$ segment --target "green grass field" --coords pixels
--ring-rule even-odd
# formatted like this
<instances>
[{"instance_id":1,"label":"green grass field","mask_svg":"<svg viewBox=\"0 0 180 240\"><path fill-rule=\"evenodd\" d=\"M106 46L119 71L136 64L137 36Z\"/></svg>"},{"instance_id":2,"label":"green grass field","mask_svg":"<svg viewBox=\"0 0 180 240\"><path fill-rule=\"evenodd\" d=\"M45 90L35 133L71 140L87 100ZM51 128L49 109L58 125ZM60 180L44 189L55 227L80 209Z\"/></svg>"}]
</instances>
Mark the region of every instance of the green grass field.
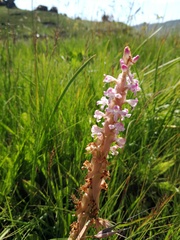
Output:
<instances>
[{"instance_id":1,"label":"green grass field","mask_svg":"<svg viewBox=\"0 0 180 240\"><path fill-rule=\"evenodd\" d=\"M133 55L140 54L140 59L132 71L136 73L142 90L138 95L139 102L130 119L126 121L126 132L127 142L125 147L118 156L111 159L109 168L111 176L108 192L102 192L100 216L116 223L118 229L128 228L121 233L128 239L144 240L145 239L176 240L180 239L180 164L180 144L179 131L180 101L179 97L180 89L179 75L180 65L180 41L178 32L171 33L164 35L146 34L142 31L137 33L122 24L110 23L91 24L87 22L73 21L63 16L56 18L56 24L53 28L41 27L34 19L16 29L19 23L13 25L9 14L4 13L10 24L5 26L1 25L0 56L0 193L0 239L11 239L46 240L67 238L70 230L70 224L76 219L74 215L75 211L71 195L79 196L78 187L83 184L86 171L81 170L82 164L87 157L85 153L86 145L92 141L91 132L91 126L95 123L93 117L94 112L97 107L96 102L102 97L104 89L103 74L109 74L117 77L120 72L119 61L124 47L128 44L132 51ZM87 239L93 239L93 229ZM119 236L114 236L109 239L124 239ZM26 39L22 38L25 31Z\"/></svg>"}]
</instances>

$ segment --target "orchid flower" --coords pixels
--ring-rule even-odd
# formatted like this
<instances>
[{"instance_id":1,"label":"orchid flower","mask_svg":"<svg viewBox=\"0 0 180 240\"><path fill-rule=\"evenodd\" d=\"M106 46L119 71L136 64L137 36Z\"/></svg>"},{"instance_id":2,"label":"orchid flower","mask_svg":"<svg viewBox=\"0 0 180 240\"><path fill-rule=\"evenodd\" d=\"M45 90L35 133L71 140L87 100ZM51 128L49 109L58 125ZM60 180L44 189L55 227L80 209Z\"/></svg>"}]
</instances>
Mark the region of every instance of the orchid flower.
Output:
<instances>
[{"instance_id":1,"label":"orchid flower","mask_svg":"<svg viewBox=\"0 0 180 240\"><path fill-rule=\"evenodd\" d=\"M76 213L77 221L71 224L71 230L69 240L80 240L85 238L88 228L95 225L96 228L106 228L93 237L100 238L111 236L115 234L119 234L120 231L112 229L109 220L104 220L98 217L99 211L100 210L99 201L100 194L102 189L106 190L108 186L106 182L110 175L108 169L108 156L110 155L114 156L119 154L119 152L124 146L127 140L121 135L125 130L125 124L123 123L126 119L131 117L131 114L127 108L124 108L124 104L128 104L133 108L135 108L138 102L138 98L132 99L126 99L128 91L131 91L135 96L140 89L138 80L134 79L134 75L130 71L131 66L139 60L139 56L132 57L131 52L129 47L125 47L123 56L120 60L120 66L122 71L117 78L117 79L109 75L104 75L104 80L102 81L106 84L111 84L115 83L115 87L108 87L101 99L97 101L97 105L100 106L101 112L99 109L95 110L94 117L98 125L93 125L91 129L91 135L93 139L93 142L89 143L86 148L88 154L91 154L91 161L86 160L84 163L82 169L87 169L87 174L85 178L85 183L80 187L80 191L82 194L79 200L74 201L76 208Z\"/></svg>"}]
</instances>

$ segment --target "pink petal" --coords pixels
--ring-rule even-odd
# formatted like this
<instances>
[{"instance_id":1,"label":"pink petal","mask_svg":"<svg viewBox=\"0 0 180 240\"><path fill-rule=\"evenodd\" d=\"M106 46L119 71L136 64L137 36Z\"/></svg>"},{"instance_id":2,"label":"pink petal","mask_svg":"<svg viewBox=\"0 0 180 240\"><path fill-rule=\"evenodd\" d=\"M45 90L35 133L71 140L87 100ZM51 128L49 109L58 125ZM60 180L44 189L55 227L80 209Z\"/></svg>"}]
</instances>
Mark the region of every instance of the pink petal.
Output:
<instances>
[{"instance_id":1,"label":"pink petal","mask_svg":"<svg viewBox=\"0 0 180 240\"><path fill-rule=\"evenodd\" d=\"M137 97L136 99L130 99L125 101L128 103L133 107L135 107L137 105L138 101Z\"/></svg>"},{"instance_id":2,"label":"pink petal","mask_svg":"<svg viewBox=\"0 0 180 240\"><path fill-rule=\"evenodd\" d=\"M136 63L138 61L139 57L139 55L136 56L132 58L133 63Z\"/></svg>"},{"instance_id":3,"label":"pink petal","mask_svg":"<svg viewBox=\"0 0 180 240\"><path fill-rule=\"evenodd\" d=\"M124 63L125 64L123 59L120 59L120 65L121 67Z\"/></svg>"},{"instance_id":4,"label":"pink petal","mask_svg":"<svg viewBox=\"0 0 180 240\"><path fill-rule=\"evenodd\" d=\"M91 134L92 132L91 136L94 137L95 135L100 136L102 135L102 131L104 130L96 125L93 125L91 129Z\"/></svg>"},{"instance_id":5,"label":"pink petal","mask_svg":"<svg viewBox=\"0 0 180 240\"><path fill-rule=\"evenodd\" d=\"M124 138L117 138L116 141L117 145L121 148L123 148L126 142L126 139Z\"/></svg>"},{"instance_id":6,"label":"pink petal","mask_svg":"<svg viewBox=\"0 0 180 240\"><path fill-rule=\"evenodd\" d=\"M111 154L115 156L119 154L119 152L117 151L120 147L118 145L114 145L110 147L110 150Z\"/></svg>"},{"instance_id":7,"label":"pink petal","mask_svg":"<svg viewBox=\"0 0 180 240\"><path fill-rule=\"evenodd\" d=\"M101 118L105 116L106 115L102 112L98 110L96 110L94 116L95 119L96 117L97 121L98 123L101 119Z\"/></svg>"},{"instance_id":8,"label":"pink petal","mask_svg":"<svg viewBox=\"0 0 180 240\"><path fill-rule=\"evenodd\" d=\"M127 46L126 48L125 46L123 57L124 62L127 63L127 61L128 61L130 56L131 56L130 48Z\"/></svg>"},{"instance_id":9,"label":"pink petal","mask_svg":"<svg viewBox=\"0 0 180 240\"><path fill-rule=\"evenodd\" d=\"M128 66L126 64L122 64L121 67L121 69L123 72L127 72Z\"/></svg>"},{"instance_id":10,"label":"pink petal","mask_svg":"<svg viewBox=\"0 0 180 240\"><path fill-rule=\"evenodd\" d=\"M104 82L109 83L110 82L117 81L117 79L109 75L105 75L105 77L103 81Z\"/></svg>"},{"instance_id":11,"label":"pink petal","mask_svg":"<svg viewBox=\"0 0 180 240\"><path fill-rule=\"evenodd\" d=\"M102 109L104 109L105 106L108 105L108 99L107 98L103 96L98 102L97 100L97 105L102 105L101 108Z\"/></svg>"}]
</instances>

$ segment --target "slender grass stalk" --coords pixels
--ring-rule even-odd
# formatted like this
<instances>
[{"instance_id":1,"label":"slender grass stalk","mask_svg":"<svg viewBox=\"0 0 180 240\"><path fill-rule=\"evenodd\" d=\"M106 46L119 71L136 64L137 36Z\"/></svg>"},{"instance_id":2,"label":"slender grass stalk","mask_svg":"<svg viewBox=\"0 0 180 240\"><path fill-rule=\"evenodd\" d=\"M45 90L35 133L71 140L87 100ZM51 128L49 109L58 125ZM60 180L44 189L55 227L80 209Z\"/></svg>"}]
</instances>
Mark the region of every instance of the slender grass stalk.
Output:
<instances>
[{"instance_id":1,"label":"slender grass stalk","mask_svg":"<svg viewBox=\"0 0 180 240\"><path fill-rule=\"evenodd\" d=\"M72 77L68 82L63 91L59 97L54 107L51 112L48 120L44 127L40 128L37 141L36 148L37 148L35 152L38 153L41 148L42 147L45 140L45 137L47 133L49 130L50 125L52 124L53 118L63 98L71 85L75 80L76 78L93 58L96 56L94 55L87 60L86 60L82 66L78 68L78 69ZM35 162L32 169L32 181L33 183L36 175L35 172L36 172L35 169L37 164ZM37 156L35 156L35 159L37 159Z\"/></svg>"},{"instance_id":2,"label":"slender grass stalk","mask_svg":"<svg viewBox=\"0 0 180 240\"><path fill-rule=\"evenodd\" d=\"M62 93L58 99L56 104L52 112L48 121L47 126L48 128L48 124L51 122L54 115L59 105L63 98L70 86L74 81L78 75L86 66L95 56L94 54L93 56L92 56L77 70L73 76L69 81L65 87Z\"/></svg>"}]
</instances>

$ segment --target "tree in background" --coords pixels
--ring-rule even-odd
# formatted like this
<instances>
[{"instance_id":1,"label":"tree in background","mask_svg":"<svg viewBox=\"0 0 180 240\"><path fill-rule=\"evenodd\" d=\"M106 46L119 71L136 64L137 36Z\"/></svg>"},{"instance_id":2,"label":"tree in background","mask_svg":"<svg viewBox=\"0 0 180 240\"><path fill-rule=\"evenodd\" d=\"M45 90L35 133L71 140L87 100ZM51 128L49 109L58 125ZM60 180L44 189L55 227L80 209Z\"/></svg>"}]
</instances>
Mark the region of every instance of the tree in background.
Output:
<instances>
[{"instance_id":1,"label":"tree in background","mask_svg":"<svg viewBox=\"0 0 180 240\"><path fill-rule=\"evenodd\" d=\"M102 22L109 22L113 21L113 15L110 15L110 16L104 13L102 17L101 18Z\"/></svg>"},{"instance_id":2,"label":"tree in background","mask_svg":"<svg viewBox=\"0 0 180 240\"><path fill-rule=\"evenodd\" d=\"M4 2L6 7L9 8L16 8L16 6L14 2L16 1L14 0L3 0L3 2Z\"/></svg>"}]
</instances>

